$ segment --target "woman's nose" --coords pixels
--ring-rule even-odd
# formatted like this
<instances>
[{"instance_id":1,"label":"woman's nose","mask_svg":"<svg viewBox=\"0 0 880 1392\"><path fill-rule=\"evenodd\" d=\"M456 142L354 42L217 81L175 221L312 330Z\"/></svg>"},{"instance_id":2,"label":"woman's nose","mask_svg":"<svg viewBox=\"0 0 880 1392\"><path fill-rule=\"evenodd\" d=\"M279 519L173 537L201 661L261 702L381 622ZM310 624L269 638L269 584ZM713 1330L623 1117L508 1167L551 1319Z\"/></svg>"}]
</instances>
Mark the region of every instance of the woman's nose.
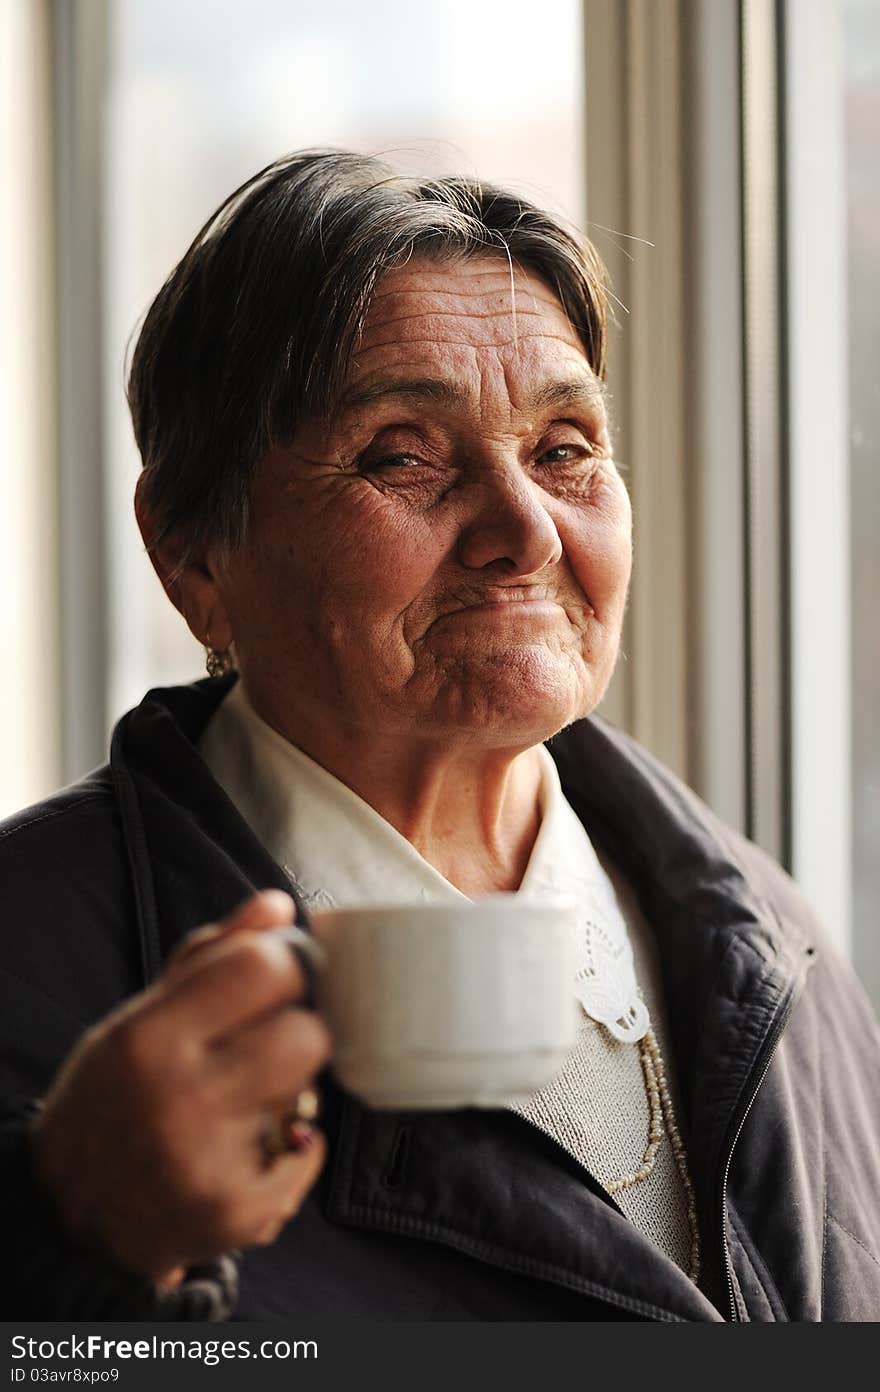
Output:
<instances>
[{"instance_id":1,"label":"woman's nose","mask_svg":"<svg viewBox=\"0 0 880 1392\"><path fill-rule=\"evenodd\" d=\"M524 575L533 574L558 561L562 555L562 546L556 526L542 499L540 490L515 465L492 468L472 481L473 513L463 530L459 546L459 559L469 568L480 569L495 562L506 561L509 573Z\"/></svg>"}]
</instances>

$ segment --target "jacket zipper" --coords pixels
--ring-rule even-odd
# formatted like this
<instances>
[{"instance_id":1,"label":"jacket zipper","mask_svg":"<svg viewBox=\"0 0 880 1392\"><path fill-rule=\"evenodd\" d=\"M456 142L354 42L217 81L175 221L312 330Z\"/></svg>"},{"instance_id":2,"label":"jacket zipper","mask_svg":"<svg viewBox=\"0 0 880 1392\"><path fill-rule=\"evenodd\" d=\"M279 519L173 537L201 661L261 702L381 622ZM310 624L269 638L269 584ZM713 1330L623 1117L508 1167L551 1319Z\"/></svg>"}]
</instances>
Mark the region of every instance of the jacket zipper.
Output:
<instances>
[{"instance_id":1,"label":"jacket zipper","mask_svg":"<svg viewBox=\"0 0 880 1392\"><path fill-rule=\"evenodd\" d=\"M750 1093L739 1118L735 1133L727 1153L722 1179L721 1198L721 1218L722 1248L727 1285L731 1322L741 1322L737 1309L733 1286L733 1271L728 1242L727 1199L728 1178L734 1150L748 1115L772 1062L778 1043L804 987L809 969L813 966L816 959L814 948L809 948L798 979L792 989L785 1007L780 1013L763 1047L760 1073Z\"/></svg>"},{"instance_id":2,"label":"jacket zipper","mask_svg":"<svg viewBox=\"0 0 880 1392\"><path fill-rule=\"evenodd\" d=\"M627 1216L616 1202L612 1195L608 1194L601 1185L596 1176L552 1136L527 1117L515 1112L516 1116L541 1135L544 1140L549 1142L559 1151L563 1154L568 1161L574 1163L587 1178L599 1187L600 1192L596 1196L605 1202L625 1219ZM659 1311L663 1310L663 1306L654 1306ZM633 1308L629 1303L625 1308Z\"/></svg>"}]
</instances>

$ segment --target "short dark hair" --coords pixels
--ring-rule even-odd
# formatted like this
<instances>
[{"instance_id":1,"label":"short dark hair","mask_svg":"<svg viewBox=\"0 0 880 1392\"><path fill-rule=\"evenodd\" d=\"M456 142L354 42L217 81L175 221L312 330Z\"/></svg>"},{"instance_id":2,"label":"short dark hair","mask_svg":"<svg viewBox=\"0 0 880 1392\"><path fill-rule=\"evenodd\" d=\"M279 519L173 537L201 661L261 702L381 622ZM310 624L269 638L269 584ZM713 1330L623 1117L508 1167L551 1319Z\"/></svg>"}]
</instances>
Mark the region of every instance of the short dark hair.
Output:
<instances>
[{"instance_id":1,"label":"short dark hair","mask_svg":"<svg viewBox=\"0 0 880 1392\"><path fill-rule=\"evenodd\" d=\"M127 390L136 441L143 461L146 501L155 522L154 548L176 532L186 561L206 541L233 549L246 538L251 480L258 462L271 445L288 441L302 418L330 412L345 378L378 279L413 254L452 261L495 250L542 279L558 298L580 338L593 371L604 379L606 347L606 276L600 258L586 238L514 192L461 176L427 180L401 175L376 158L340 150L309 150L288 155L263 169L230 195L206 222L149 307L132 358Z\"/></svg>"}]
</instances>

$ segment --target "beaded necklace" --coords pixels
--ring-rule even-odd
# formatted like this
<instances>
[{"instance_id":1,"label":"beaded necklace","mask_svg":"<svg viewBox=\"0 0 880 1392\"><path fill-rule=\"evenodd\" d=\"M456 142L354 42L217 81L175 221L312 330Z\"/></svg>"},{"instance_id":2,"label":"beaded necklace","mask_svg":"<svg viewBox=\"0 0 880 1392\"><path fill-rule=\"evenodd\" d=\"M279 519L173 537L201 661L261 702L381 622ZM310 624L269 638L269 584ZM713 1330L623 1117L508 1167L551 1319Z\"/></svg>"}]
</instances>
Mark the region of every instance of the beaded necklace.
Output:
<instances>
[{"instance_id":1,"label":"beaded necklace","mask_svg":"<svg viewBox=\"0 0 880 1392\"><path fill-rule=\"evenodd\" d=\"M700 1272L699 1228L694 1189L689 1173L686 1152L675 1118L665 1065L646 1005L636 979L633 955L624 919L612 882L603 870L579 820L567 805L558 805L565 833L570 837L569 863L583 866L584 883L578 898L581 908L577 934L577 964L574 991L584 1012L620 1042L638 1046L649 1109L648 1135L640 1167L602 1185L611 1196L644 1181L652 1174L663 1139L668 1137L685 1195L690 1232L689 1277L697 1285ZM554 875L545 869L542 882L548 891L556 888Z\"/></svg>"},{"instance_id":2,"label":"beaded necklace","mask_svg":"<svg viewBox=\"0 0 880 1392\"><path fill-rule=\"evenodd\" d=\"M658 1153L665 1137L668 1136L686 1195L691 1238L688 1276L694 1284L698 1284L700 1269L699 1230L694 1189L689 1173L685 1149L674 1116L674 1112L661 1053L653 1029L649 1028L638 1045L649 1104L649 1122L648 1139L640 1169L620 1176L602 1186L612 1195L647 1179L653 1171Z\"/></svg>"}]
</instances>

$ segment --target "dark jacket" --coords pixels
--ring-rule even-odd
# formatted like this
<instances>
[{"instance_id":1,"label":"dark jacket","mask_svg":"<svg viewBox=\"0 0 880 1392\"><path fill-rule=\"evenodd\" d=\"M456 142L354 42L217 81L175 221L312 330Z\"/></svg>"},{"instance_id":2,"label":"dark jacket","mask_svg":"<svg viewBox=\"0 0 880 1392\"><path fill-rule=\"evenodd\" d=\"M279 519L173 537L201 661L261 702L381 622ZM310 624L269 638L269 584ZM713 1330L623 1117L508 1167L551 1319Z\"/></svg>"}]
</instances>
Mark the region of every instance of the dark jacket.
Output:
<instances>
[{"instance_id":1,"label":"dark jacket","mask_svg":"<svg viewBox=\"0 0 880 1392\"><path fill-rule=\"evenodd\" d=\"M82 1030L156 977L174 944L193 927L222 916L256 888L291 886L215 782L194 746L230 679L152 692L115 727L110 764L0 827L0 878L4 905L2 1051L4 1225L11 1237L2 1267L16 1276L3 1313L40 1318L211 1318L233 1303L235 1318L322 1316L409 1320L880 1320L880 1032L864 993L791 880L764 854L717 820L699 799L634 741L597 716L580 721L549 743L567 796L590 834L632 880L657 936L702 1245L700 1289L628 1220L590 1174L553 1141L513 1112L472 1109L435 1114L379 1112L364 1108L321 1074L330 1157L316 1188L273 1246L249 1251L241 1261L237 1299L226 1266L193 1273L181 1292L159 1298L144 1282L68 1239L29 1172L24 1136L30 1111Z\"/></svg>"}]
</instances>

